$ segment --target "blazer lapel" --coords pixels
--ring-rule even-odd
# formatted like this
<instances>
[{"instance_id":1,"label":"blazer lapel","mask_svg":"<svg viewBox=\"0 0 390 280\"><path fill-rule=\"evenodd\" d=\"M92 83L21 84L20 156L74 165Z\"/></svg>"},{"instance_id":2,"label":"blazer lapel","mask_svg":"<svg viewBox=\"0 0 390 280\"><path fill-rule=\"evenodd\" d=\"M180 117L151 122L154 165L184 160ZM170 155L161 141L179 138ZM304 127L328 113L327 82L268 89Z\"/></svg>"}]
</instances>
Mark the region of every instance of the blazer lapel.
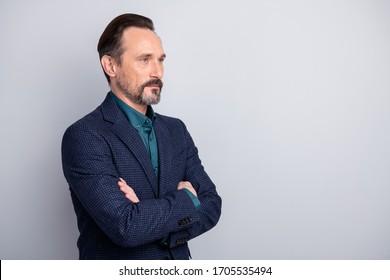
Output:
<instances>
[{"instance_id":1,"label":"blazer lapel","mask_svg":"<svg viewBox=\"0 0 390 280\"><path fill-rule=\"evenodd\" d=\"M108 94L105 100L102 105L102 112L105 120L113 123L111 130L127 146L142 167L146 175L153 190L155 196L158 197L158 181L154 172L150 158L140 137L137 130L132 126L130 124L124 114L123 114Z\"/></svg>"},{"instance_id":2,"label":"blazer lapel","mask_svg":"<svg viewBox=\"0 0 390 280\"><path fill-rule=\"evenodd\" d=\"M157 115L155 122L154 128L156 135L158 145L159 159L159 196L161 193L161 188L167 185L170 177L170 173L172 162L172 146L171 148L172 143L166 129L160 121Z\"/></svg>"}]
</instances>

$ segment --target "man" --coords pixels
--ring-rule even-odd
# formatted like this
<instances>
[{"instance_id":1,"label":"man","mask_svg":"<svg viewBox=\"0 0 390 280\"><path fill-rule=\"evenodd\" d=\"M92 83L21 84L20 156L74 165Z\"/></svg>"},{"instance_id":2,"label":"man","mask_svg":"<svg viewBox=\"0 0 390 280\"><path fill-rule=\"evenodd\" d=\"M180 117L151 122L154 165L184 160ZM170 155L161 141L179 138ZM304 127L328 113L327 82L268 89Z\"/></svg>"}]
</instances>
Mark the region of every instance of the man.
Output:
<instances>
[{"instance_id":1,"label":"man","mask_svg":"<svg viewBox=\"0 0 390 280\"><path fill-rule=\"evenodd\" d=\"M116 18L107 26L98 43L98 50L102 67L111 89L103 103L96 109L69 127L64 134L62 145L62 159L64 174L69 185L80 232L78 243L80 259L190 259L190 254L187 241L215 227L221 213L221 200L214 185L204 170L193 141L185 126L180 120L156 114L150 105L158 103L160 99L165 55L160 38L156 35L152 21L145 17L133 14L125 14Z\"/></svg>"}]
</instances>

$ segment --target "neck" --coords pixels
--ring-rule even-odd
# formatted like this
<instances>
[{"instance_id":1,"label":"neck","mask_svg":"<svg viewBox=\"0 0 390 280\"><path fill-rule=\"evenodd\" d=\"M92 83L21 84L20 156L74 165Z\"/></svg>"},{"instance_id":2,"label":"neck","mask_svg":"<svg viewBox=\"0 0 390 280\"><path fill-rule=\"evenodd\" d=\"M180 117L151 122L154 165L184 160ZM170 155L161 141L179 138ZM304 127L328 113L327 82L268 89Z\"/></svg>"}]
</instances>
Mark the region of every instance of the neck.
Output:
<instances>
[{"instance_id":1,"label":"neck","mask_svg":"<svg viewBox=\"0 0 390 280\"><path fill-rule=\"evenodd\" d=\"M112 88L112 91L114 94L116 96L125 103L137 111L144 115L146 115L147 109L147 105L142 105L135 103L129 99L122 93L121 92L117 93L119 91L114 91Z\"/></svg>"}]
</instances>

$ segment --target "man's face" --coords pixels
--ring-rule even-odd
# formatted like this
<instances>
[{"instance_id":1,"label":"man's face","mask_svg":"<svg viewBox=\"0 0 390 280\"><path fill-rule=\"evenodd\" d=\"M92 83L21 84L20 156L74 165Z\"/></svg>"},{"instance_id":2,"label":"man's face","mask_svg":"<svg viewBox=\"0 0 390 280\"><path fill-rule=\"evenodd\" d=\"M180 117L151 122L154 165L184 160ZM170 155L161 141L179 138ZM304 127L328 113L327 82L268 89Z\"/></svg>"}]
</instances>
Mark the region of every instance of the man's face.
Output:
<instances>
[{"instance_id":1,"label":"man's face","mask_svg":"<svg viewBox=\"0 0 390 280\"><path fill-rule=\"evenodd\" d=\"M122 56L120 65L117 65L116 77L111 79L111 83L129 100L139 105L146 105L157 104L160 99L161 90L163 85L162 81L163 73L163 63L165 56L161 41L157 35L152 31L148 29L134 28L128 28L123 32L122 45L125 50Z\"/></svg>"}]
</instances>

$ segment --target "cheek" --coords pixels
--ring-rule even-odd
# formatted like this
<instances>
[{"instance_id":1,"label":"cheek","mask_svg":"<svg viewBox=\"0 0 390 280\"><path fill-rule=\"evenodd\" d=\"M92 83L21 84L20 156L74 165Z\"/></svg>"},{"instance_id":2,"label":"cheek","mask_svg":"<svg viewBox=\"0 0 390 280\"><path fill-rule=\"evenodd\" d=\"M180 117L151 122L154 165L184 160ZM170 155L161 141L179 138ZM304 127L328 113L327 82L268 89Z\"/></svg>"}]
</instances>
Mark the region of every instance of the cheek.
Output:
<instances>
[{"instance_id":1,"label":"cheek","mask_svg":"<svg viewBox=\"0 0 390 280\"><path fill-rule=\"evenodd\" d=\"M128 76L128 78L134 85L139 86L148 81L148 75L146 71L142 71L145 69L131 69L133 70L129 70L127 74Z\"/></svg>"},{"instance_id":2,"label":"cheek","mask_svg":"<svg viewBox=\"0 0 390 280\"><path fill-rule=\"evenodd\" d=\"M128 63L126 67L124 63L122 66L122 81L126 83L127 87L131 89L132 91L139 90L140 87L146 82L150 80L148 69L148 67L136 65L129 65Z\"/></svg>"},{"instance_id":3,"label":"cheek","mask_svg":"<svg viewBox=\"0 0 390 280\"><path fill-rule=\"evenodd\" d=\"M127 85L127 87L134 87L136 85L137 79L135 75L130 71L128 71L124 70L120 72L122 73L118 73L118 78L122 83Z\"/></svg>"}]
</instances>

